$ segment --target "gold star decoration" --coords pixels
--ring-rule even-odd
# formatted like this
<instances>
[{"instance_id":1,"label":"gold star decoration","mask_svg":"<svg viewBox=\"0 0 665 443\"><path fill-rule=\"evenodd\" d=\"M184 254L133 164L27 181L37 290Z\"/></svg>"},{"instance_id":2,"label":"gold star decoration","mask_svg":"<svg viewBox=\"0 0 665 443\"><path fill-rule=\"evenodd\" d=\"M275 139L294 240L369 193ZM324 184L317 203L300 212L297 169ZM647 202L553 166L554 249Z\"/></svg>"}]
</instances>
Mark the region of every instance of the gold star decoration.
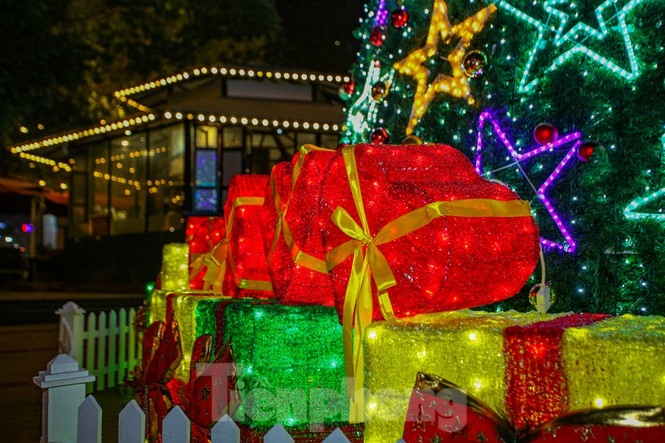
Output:
<instances>
[{"instance_id":1,"label":"gold star decoration","mask_svg":"<svg viewBox=\"0 0 665 443\"><path fill-rule=\"evenodd\" d=\"M498 9L492 4L484 8L472 16L453 26L448 16L448 7L445 0L435 0L427 38L424 46L414 50L406 58L395 63L393 68L402 74L413 77L417 83L414 101L406 132L407 135L411 134L414 128L435 96L440 93L445 93L457 98L466 98L470 105L474 103L467 78L462 69L462 62L473 37L482 30L489 17ZM439 52L438 47L440 42L449 43L455 36L460 40L448 55L443 57L450 63L452 70L452 76L438 74L434 80L428 85L429 71L423 64Z\"/></svg>"}]
</instances>

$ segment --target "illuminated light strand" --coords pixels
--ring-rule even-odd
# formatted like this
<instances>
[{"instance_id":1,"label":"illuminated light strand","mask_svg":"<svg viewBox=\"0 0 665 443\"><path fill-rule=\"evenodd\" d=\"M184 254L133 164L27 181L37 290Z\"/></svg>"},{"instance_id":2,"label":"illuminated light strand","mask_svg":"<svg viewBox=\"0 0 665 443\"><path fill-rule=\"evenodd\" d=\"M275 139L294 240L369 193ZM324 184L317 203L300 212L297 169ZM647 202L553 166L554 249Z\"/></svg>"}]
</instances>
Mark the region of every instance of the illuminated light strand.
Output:
<instances>
[{"instance_id":1,"label":"illuminated light strand","mask_svg":"<svg viewBox=\"0 0 665 443\"><path fill-rule=\"evenodd\" d=\"M653 213L635 212L636 209L640 208L657 199L665 195L665 188L662 188L644 197L639 197L630 202L625 208L623 212L625 218L629 220L635 220L652 219L660 221L665 221L665 213ZM663 134L661 138L662 149L665 150L665 134Z\"/></svg>"},{"instance_id":2,"label":"illuminated light strand","mask_svg":"<svg viewBox=\"0 0 665 443\"><path fill-rule=\"evenodd\" d=\"M374 26L386 26L388 13L386 6L386 0L379 0L375 16L374 22Z\"/></svg>"},{"instance_id":3,"label":"illuminated light strand","mask_svg":"<svg viewBox=\"0 0 665 443\"><path fill-rule=\"evenodd\" d=\"M41 163L50 166L56 167L70 173L71 169L69 164L62 162L58 162L54 160L40 156L28 153L20 152L19 157L26 160Z\"/></svg>"},{"instance_id":4,"label":"illuminated light strand","mask_svg":"<svg viewBox=\"0 0 665 443\"><path fill-rule=\"evenodd\" d=\"M514 162L498 169L503 169L508 166L517 165L523 175L535 191L536 195L548 212L550 216L565 240L565 244L558 243L541 237L541 245L565 252L574 253L578 245L571 235L569 227L565 224L546 195L547 190L561 174L564 168L576 154L578 146L582 143L580 132L573 132L561 137L555 141L521 154L515 149L495 117L488 109L480 114L478 126L475 166L477 173L486 176L494 171L484 171L481 154L482 154L483 140L482 136L485 123L488 119L492 125L495 134L501 143L509 152ZM573 145L545 181L536 189L519 163L525 160L560 147L573 142Z\"/></svg>"},{"instance_id":5,"label":"illuminated light strand","mask_svg":"<svg viewBox=\"0 0 665 443\"><path fill-rule=\"evenodd\" d=\"M373 85L380 81L386 83L386 90L390 90L394 75L394 71L391 69L386 73L381 76L381 68L373 62L370 65L361 94L350 108L347 117L346 127L353 131L351 143L355 143L368 140L367 136L370 130L373 130L378 112L379 101L373 99L372 94Z\"/></svg>"},{"instance_id":6,"label":"illuminated light strand","mask_svg":"<svg viewBox=\"0 0 665 443\"><path fill-rule=\"evenodd\" d=\"M188 71L130 87L114 92L114 96L120 99L123 97L132 95L187 80L194 77L217 75L224 77L251 78L270 78L292 80L312 81L342 83L350 81L350 77L347 75L324 73L302 72L293 72L247 68L223 67L214 67L201 67Z\"/></svg>"},{"instance_id":7,"label":"illuminated light strand","mask_svg":"<svg viewBox=\"0 0 665 443\"><path fill-rule=\"evenodd\" d=\"M195 116L192 114L184 114L180 112L169 112L164 112L164 118L168 120L171 119L183 120L184 119L191 120L195 119L202 122L209 122L213 123L217 121L223 124L229 123L234 125L238 124L244 126L252 125L257 126L291 129L303 129L307 130L311 129L332 132L337 132L340 128L339 123L327 122L297 121L298 120L281 120L255 117L219 115L212 115L199 114Z\"/></svg>"},{"instance_id":8,"label":"illuminated light strand","mask_svg":"<svg viewBox=\"0 0 665 443\"><path fill-rule=\"evenodd\" d=\"M98 135L126 129L158 119L156 112L112 123L93 127L78 131L51 137L28 143L11 146L11 153L20 155L21 153L53 146ZM163 116L166 120L174 118L180 120L184 119L214 122L218 120L222 123L230 122L234 124L270 126L284 128L292 127L296 129L300 128L335 132L340 129L340 124L331 122L318 122L282 120L278 120L253 117L219 116L199 114L196 117L192 114L184 114L180 112L174 112L166 111Z\"/></svg>"},{"instance_id":9,"label":"illuminated light strand","mask_svg":"<svg viewBox=\"0 0 665 443\"><path fill-rule=\"evenodd\" d=\"M555 49L562 49L563 43L573 43L573 47L554 58L551 64L544 72L548 73L554 71L571 59L575 54L581 54L613 73L628 81L636 79L640 73L633 47L625 20L627 14L644 0L631 0L620 9L616 8L619 0L607 0L596 8L595 14L599 24L599 30L589 26L583 22L579 22L572 26L568 31L564 32L569 21L569 14L554 8L563 3L568 4L569 0L546 0L542 8L549 14L548 21L553 16L559 20L559 26L551 27L519 10L505 0L498 0L497 6L512 14L518 19L526 22L537 29L537 37L524 68L518 88L518 92L528 92L538 83L538 77L530 80L532 68L537 57L553 45ZM619 32L623 41L628 61L629 68L621 67L613 61L594 51L584 44L589 38L601 42L613 32ZM605 10L618 10L618 12L607 19L604 16ZM618 27L607 26L606 21L617 20ZM549 37L550 32L554 34L553 39ZM582 34L581 39L577 34Z\"/></svg>"},{"instance_id":10,"label":"illuminated light strand","mask_svg":"<svg viewBox=\"0 0 665 443\"><path fill-rule=\"evenodd\" d=\"M174 187L182 187L183 182L179 181L177 182L170 180L148 180L142 184L139 180L135 180L95 170L93 173L93 177L97 179L103 180L125 185L130 189L133 187L136 191L140 191L143 189L147 189L149 193L157 192L158 188L163 186Z\"/></svg>"},{"instance_id":11,"label":"illuminated light strand","mask_svg":"<svg viewBox=\"0 0 665 443\"><path fill-rule=\"evenodd\" d=\"M86 129L68 133L44 138L39 140L28 143L11 146L11 153L16 154L33 150L54 146L60 144L82 139L101 134L109 133L118 130L122 130L151 121L156 119L156 113L151 113L111 123L102 123L101 125L92 127Z\"/></svg>"},{"instance_id":12,"label":"illuminated light strand","mask_svg":"<svg viewBox=\"0 0 665 443\"><path fill-rule=\"evenodd\" d=\"M472 16L453 26L449 20L447 3L443 0L436 0L433 7L433 11L425 45L412 51L405 59L396 62L393 66L397 72L413 78L417 84L413 105L406 131L407 135L412 133L415 127L436 95L443 93L448 94L456 98L466 98L470 105L474 103L467 77L463 72L462 63L464 57L473 37L482 30L489 17L497 10L496 6L492 4L484 8ZM430 72L423 64L439 52L439 42L449 40L455 37L460 37L456 47L444 57L451 64L452 76L444 75L439 73L432 83L427 83Z\"/></svg>"}]
</instances>

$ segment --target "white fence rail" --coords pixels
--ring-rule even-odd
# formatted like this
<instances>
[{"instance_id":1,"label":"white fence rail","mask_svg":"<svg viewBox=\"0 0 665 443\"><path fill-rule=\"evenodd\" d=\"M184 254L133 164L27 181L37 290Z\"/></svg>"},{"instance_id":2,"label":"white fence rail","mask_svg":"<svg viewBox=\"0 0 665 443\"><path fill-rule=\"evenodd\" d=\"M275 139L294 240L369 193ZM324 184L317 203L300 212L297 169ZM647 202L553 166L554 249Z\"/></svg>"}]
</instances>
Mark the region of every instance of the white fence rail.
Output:
<instances>
[{"instance_id":1,"label":"white fence rail","mask_svg":"<svg viewBox=\"0 0 665 443\"><path fill-rule=\"evenodd\" d=\"M75 303L70 301L55 312L60 316L59 341L59 352L68 354L82 366L86 367L90 373L96 377L96 383L87 387L88 393L118 386L123 384L128 374L139 362L141 349L133 325L136 313L134 307L127 310L123 308L117 311L91 313L85 316L85 310L81 308Z\"/></svg>"},{"instance_id":2,"label":"white fence rail","mask_svg":"<svg viewBox=\"0 0 665 443\"><path fill-rule=\"evenodd\" d=\"M48 368L33 379L34 383L43 389L42 422L43 426L41 442L94 443L102 443L102 410L93 395L84 396L85 384L95 380L73 358L66 354L60 354L48 363ZM146 419L144 412L135 400L131 400L120 413L118 419L118 443L145 443ZM162 443L190 443L191 424L188 418L179 406L175 406L162 421ZM211 443L240 443L240 430L229 416L225 415L211 428ZM293 439L282 425L278 424L268 431L263 438L264 443L294 443ZM324 439L323 443L349 443L350 441L338 427Z\"/></svg>"},{"instance_id":3,"label":"white fence rail","mask_svg":"<svg viewBox=\"0 0 665 443\"><path fill-rule=\"evenodd\" d=\"M118 419L118 443L143 443L145 439L145 415L135 400L131 400L120 413ZM101 443L101 421L102 411L94 397L90 394L80 406L78 414L78 443ZM166 416L162 422L162 443L190 443L191 422L179 406L175 406ZM211 428L211 443L239 443L241 433L239 428L229 416L225 415ZM293 439L282 425L278 424L268 431L263 438L264 443L294 443ZM323 443L349 443L350 441L338 427L324 439Z\"/></svg>"}]
</instances>

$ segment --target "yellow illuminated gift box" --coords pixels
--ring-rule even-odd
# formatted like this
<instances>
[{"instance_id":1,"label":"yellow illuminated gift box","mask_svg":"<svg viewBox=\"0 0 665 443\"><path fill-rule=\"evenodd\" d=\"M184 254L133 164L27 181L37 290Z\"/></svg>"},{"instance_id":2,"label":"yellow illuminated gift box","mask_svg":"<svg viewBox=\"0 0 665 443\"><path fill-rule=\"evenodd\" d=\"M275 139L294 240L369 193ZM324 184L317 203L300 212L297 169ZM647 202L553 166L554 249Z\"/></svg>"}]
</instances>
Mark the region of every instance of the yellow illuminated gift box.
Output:
<instances>
[{"instance_id":1,"label":"yellow illuminated gift box","mask_svg":"<svg viewBox=\"0 0 665 443\"><path fill-rule=\"evenodd\" d=\"M608 316L587 314L548 314L510 312L492 313L464 310L455 312L421 315L395 322L375 322L368 327L363 340L366 355L365 443L395 441L401 436L411 393L418 371L435 373L467 390L519 428L536 425L568 411L613 405L665 405L665 317Z\"/></svg>"},{"instance_id":2,"label":"yellow illuminated gift box","mask_svg":"<svg viewBox=\"0 0 665 443\"><path fill-rule=\"evenodd\" d=\"M149 317L148 324L158 321L166 321L171 311L178 324L180 335L180 340L184 356L175 372L175 378L187 382L189 378L189 366L192 349L195 339L204 334L209 334L216 338L217 332L216 309L220 303L233 300L229 297L223 297L210 291L181 291L153 290L149 298Z\"/></svg>"}]
</instances>

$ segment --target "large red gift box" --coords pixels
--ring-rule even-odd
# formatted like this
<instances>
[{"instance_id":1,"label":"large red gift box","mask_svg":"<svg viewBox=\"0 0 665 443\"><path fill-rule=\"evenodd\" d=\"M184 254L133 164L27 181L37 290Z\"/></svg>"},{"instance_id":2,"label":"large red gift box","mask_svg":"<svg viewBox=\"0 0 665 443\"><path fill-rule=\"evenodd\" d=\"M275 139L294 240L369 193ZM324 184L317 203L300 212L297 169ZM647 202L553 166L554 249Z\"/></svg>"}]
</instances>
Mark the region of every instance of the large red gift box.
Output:
<instances>
[{"instance_id":1,"label":"large red gift box","mask_svg":"<svg viewBox=\"0 0 665 443\"><path fill-rule=\"evenodd\" d=\"M519 292L537 265L540 250L537 226L530 212L529 206L507 187L484 179L477 174L469 160L459 151L447 145L401 146L360 145L344 147L334 159L325 175L319 209L321 221L327 221L322 229L338 312L342 313L351 293L361 287L368 288L372 277L372 320L379 320L389 315L404 317L420 313L447 311L479 306L502 300Z\"/></svg>"}]
</instances>

